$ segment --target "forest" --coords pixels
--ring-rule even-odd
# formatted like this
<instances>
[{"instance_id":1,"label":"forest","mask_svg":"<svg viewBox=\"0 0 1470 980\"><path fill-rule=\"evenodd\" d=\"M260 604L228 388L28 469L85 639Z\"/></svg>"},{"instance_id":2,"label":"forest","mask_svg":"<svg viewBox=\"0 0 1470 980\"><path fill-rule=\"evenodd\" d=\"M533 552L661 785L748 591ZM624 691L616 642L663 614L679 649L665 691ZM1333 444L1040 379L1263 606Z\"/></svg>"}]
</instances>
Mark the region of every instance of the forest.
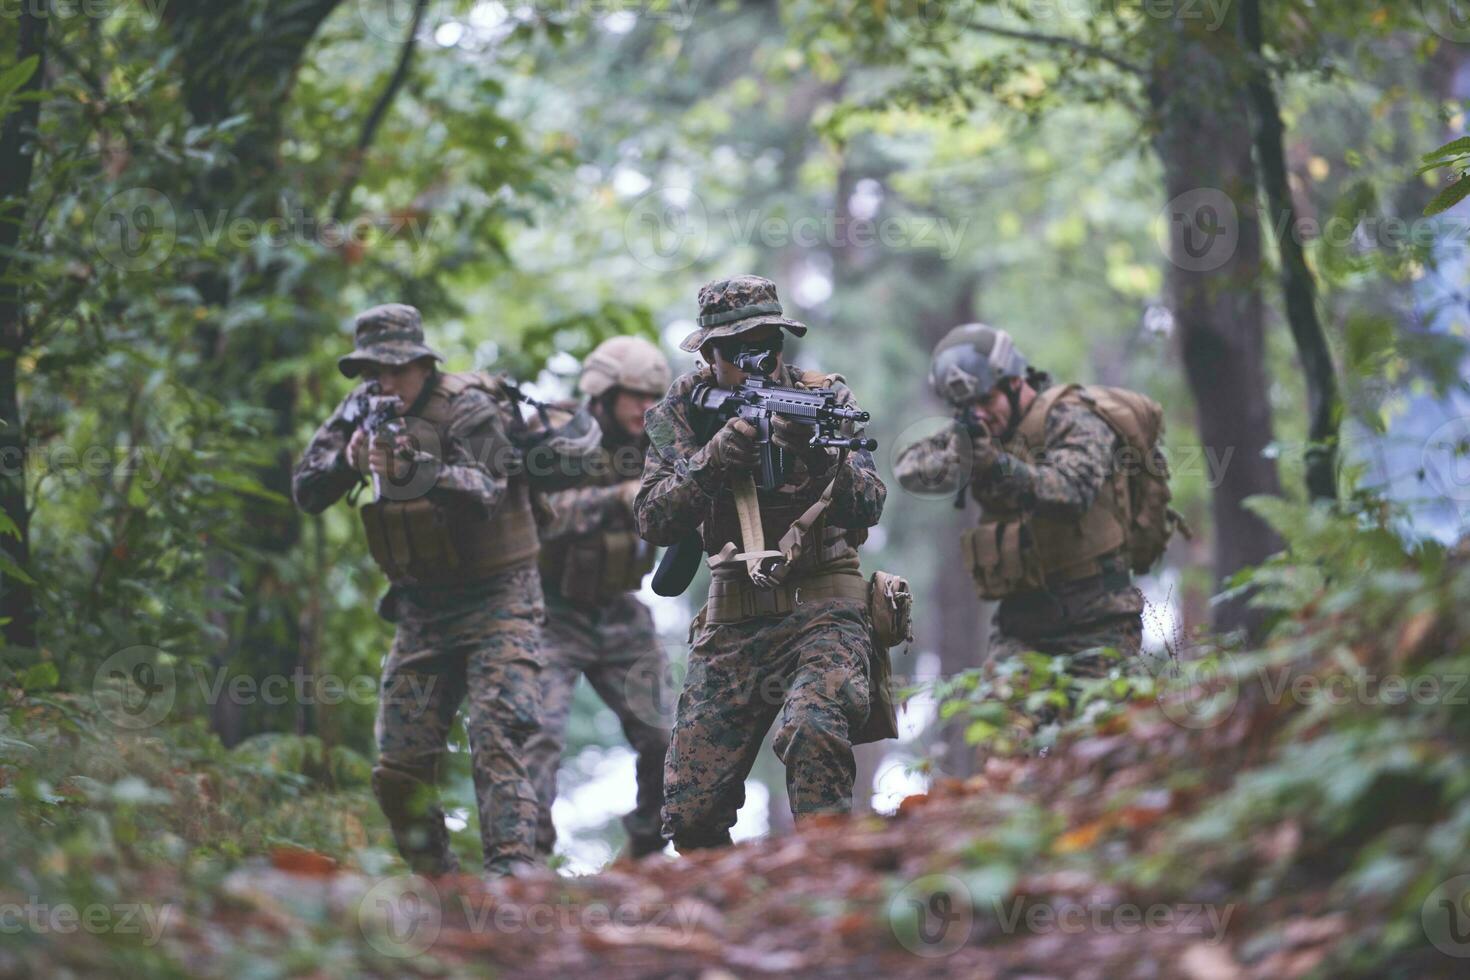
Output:
<instances>
[{"instance_id":1,"label":"forest","mask_svg":"<svg viewBox=\"0 0 1470 980\"><path fill-rule=\"evenodd\" d=\"M1450 977L1470 963L1470 7L1446 0L0 0L0 976L196 976L821 977ZM446 717L435 784L455 873L425 873L382 804L383 700L406 630L379 613L402 584L384 571L352 503L305 507L298 470L359 384L366 310L413 306L441 371L508 379L526 399L561 405L598 398L586 379L609 341L636 336L670 364L657 392L704 368L733 315L700 287L741 275L774 282L786 363L840 381L866 412L882 515L860 535L862 571L901 575L913 595L911 630L874 659L890 669L897 736L852 746L851 812L811 812L784 711L742 780L730 847L636 846L627 814L707 670L690 648L745 627L708 618L722 570L703 560L682 596L624 590L654 631L636 669L661 675L651 701L620 710L591 673L567 693L560 767L550 770L555 847L515 875L480 874L486 791L476 703ZM1068 653L995 642L1014 617L978 594L972 542L996 509L952 485L901 480L910 448L965 428L935 385L944 340L971 323L1006 332L1027 365L1055 381L1139 392L1160 407L1171 505L1184 525L1157 560L1125 576L1137 651L1107 645L1096 671ZM668 481L624 498L634 540L720 438L675 464L660 403L646 417ZM626 711L665 739L641 750ZM861 468L866 450L812 457Z\"/></svg>"}]
</instances>

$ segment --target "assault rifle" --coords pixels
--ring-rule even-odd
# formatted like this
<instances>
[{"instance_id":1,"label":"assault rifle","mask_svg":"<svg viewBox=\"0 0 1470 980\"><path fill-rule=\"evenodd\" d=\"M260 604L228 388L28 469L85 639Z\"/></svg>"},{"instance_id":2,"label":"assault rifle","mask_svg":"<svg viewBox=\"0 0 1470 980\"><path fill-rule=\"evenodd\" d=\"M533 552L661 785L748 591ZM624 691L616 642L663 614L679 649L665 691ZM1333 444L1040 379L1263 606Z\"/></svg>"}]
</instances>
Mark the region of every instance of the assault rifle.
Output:
<instances>
[{"instance_id":1,"label":"assault rifle","mask_svg":"<svg viewBox=\"0 0 1470 980\"><path fill-rule=\"evenodd\" d=\"M829 388L801 389L780 386L765 377L749 376L733 390L701 382L690 395L693 404L723 422L739 416L757 429L756 441L760 454L758 489L773 490L784 482L786 475L785 451L772 440L772 417L779 416L812 426L815 430L809 445L813 447L871 451L877 448L877 440L842 434L841 429L848 423L861 426L872 418L869 412L837 405L835 389Z\"/></svg>"},{"instance_id":2,"label":"assault rifle","mask_svg":"<svg viewBox=\"0 0 1470 980\"><path fill-rule=\"evenodd\" d=\"M341 417L342 424L350 430L363 430L371 442L381 433L393 438L403 425L397 414L403 403L398 397L382 395L374 382L348 400ZM381 477L375 473L372 478L375 498L382 499Z\"/></svg>"},{"instance_id":3,"label":"assault rifle","mask_svg":"<svg viewBox=\"0 0 1470 980\"><path fill-rule=\"evenodd\" d=\"M816 430L809 444L814 447L867 451L877 449L876 439L845 435L841 431L846 424L860 426L871 420L870 413L838 405L834 388L797 389L781 386L762 376L774 370L774 353L742 352L734 362L750 376L733 390L706 383L697 384L690 397L697 410L692 419L701 442L707 440L724 423L735 416L748 420L757 430L756 440L760 453L759 489L772 490L784 483L787 463L784 450L773 442L771 420L778 415L812 426ZM699 531L693 531L667 549L651 583L655 593L662 596L679 596L687 589L697 569L703 550Z\"/></svg>"}]
</instances>

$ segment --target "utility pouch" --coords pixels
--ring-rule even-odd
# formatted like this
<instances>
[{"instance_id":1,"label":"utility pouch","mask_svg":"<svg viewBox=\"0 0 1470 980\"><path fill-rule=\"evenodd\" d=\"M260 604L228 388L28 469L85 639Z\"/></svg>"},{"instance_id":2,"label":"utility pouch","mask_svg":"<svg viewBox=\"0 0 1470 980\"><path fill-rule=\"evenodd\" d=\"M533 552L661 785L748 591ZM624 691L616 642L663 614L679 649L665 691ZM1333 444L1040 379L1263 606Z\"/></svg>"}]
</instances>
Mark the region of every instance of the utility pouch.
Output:
<instances>
[{"instance_id":1,"label":"utility pouch","mask_svg":"<svg viewBox=\"0 0 1470 980\"><path fill-rule=\"evenodd\" d=\"M1002 599L1017 593L1037 590L1045 587L1045 576L1030 527L1023 519L1001 522L986 522L964 533L962 542L979 595L985 599Z\"/></svg>"},{"instance_id":2,"label":"utility pouch","mask_svg":"<svg viewBox=\"0 0 1470 980\"><path fill-rule=\"evenodd\" d=\"M878 648L885 651L904 642L912 642L912 609L913 599L907 579L878 570L869 579L869 611Z\"/></svg>"},{"instance_id":3,"label":"utility pouch","mask_svg":"<svg viewBox=\"0 0 1470 980\"><path fill-rule=\"evenodd\" d=\"M653 568L653 550L632 531L611 531L587 536L569 545L559 585L560 594L577 605L595 605L639 588L645 575Z\"/></svg>"},{"instance_id":4,"label":"utility pouch","mask_svg":"<svg viewBox=\"0 0 1470 980\"><path fill-rule=\"evenodd\" d=\"M460 559L448 531L448 518L445 512L424 497L408 501L375 501L362 507L360 513L372 557L391 581L430 584L437 581L451 581L458 571Z\"/></svg>"}]
</instances>

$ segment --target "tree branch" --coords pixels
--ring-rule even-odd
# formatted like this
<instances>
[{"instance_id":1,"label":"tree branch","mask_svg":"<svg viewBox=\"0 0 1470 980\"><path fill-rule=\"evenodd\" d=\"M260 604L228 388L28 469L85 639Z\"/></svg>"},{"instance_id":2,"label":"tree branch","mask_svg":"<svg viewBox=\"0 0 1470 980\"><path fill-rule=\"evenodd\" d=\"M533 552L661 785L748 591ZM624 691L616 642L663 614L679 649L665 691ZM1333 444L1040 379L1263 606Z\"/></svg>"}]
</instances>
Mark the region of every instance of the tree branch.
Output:
<instances>
[{"instance_id":1,"label":"tree branch","mask_svg":"<svg viewBox=\"0 0 1470 980\"><path fill-rule=\"evenodd\" d=\"M978 33L1070 50L1107 63L1126 73L1139 76L1146 76L1146 69L1102 47L1075 38L983 24L970 24L969 29Z\"/></svg>"},{"instance_id":2,"label":"tree branch","mask_svg":"<svg viewBox=\"0 0 1470 980\"><path fill-rule=\"evenodd\" d=\"M417 0L411 22L395 70L367 116L355 147L349 156L342 186L336 194L329 212L329 220L335 221L339 219L362 172L366 154L398 93L408 77L416 48L418 32L427 9L429 0Z\"/></svg>"}]
</instances>

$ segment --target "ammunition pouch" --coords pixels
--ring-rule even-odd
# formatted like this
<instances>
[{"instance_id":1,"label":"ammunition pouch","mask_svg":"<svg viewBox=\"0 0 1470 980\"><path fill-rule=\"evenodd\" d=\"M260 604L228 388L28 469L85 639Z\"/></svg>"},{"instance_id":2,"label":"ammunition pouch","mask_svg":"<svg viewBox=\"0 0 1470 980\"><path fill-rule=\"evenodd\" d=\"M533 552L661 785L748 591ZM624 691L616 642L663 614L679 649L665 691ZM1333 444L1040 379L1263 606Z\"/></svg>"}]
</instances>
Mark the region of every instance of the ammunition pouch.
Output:
<instances>
[{"instance_id":1,"label":"ammunition pouch","mask_svg":"<svg viewBox=\"0 0 1470 980\"><path fill-rule=\"evenodd\" d=\"M470 502L424 497L406 501L379 500L366 505L359 510L371 555L394 586L434 586L455 585L483 579L536 555L539 543L525 483L513 479L504 500L491 517L483 517Z\"/></svg>"},{"instance_id":2,"label":"ammunition pouch","mask_svg":"<svg viewBox=\"0 0 1470 980\"><path fill-rule=\"evenodd\" d=\"M999 599L1018 593L1042 588L1046 583L1038 551L1028 521L1017 520L986 522L965 531L962 537L962 547L980 596L985 599Z\"/></svg>"},{"instance_id":3,"label":"ammunition pouch","mask_svg":"<svg viewBox=\"0 0 1470 980\"><path fill-rule=\"evenodd\" d=\"M790 613L804 603L829 599L848 599L861 603L866 608L869 601L869 583L855 571L816 574L771 588L757 588L743 575L712 575L707 604L703 613L703 622L708 625L723 625L763 616L782 616Z\"/></svg>"},{"instance_id":4,"label":"ammunition pouch","mask_svg":"<svg viewBox=\"0 0 1470 980\"><path fill-rule=\"evenodd\" d=\"M556 586L561 595L572 603L585 606L600 605L620 595L640 588L644 577L653 569L655 550L632 531L610 531L585 536L567 544L560 576L556 581Z\"/></svg>"}]
</instances>

